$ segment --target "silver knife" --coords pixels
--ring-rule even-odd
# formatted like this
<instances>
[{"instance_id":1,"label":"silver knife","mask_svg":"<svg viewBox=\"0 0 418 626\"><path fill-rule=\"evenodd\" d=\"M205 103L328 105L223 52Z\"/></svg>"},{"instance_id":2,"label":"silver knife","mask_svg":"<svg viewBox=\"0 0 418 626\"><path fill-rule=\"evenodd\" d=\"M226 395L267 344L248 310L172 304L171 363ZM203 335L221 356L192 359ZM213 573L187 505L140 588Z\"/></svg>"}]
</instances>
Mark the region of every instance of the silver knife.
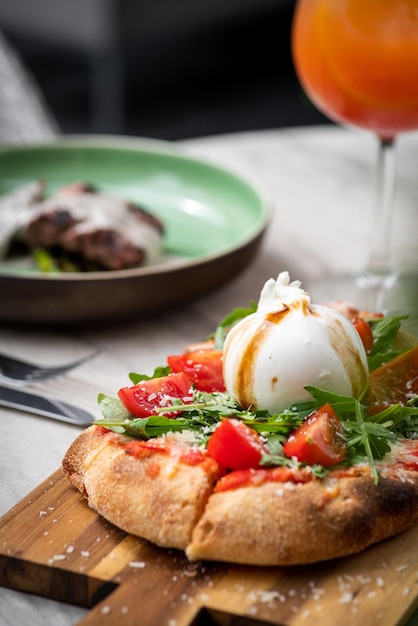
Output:
<instances>
[{"instance_id":1,"label":"silver knife","mask_svg":"<svg viewBox=\"0 0 418 626\"><path fill-rule=\"evenodd\" d=\"M14 408L27 411L34 414L81 426L88 426L96 419L87 411L83 409L54 398L49 398L26 391L15 388L11 388L0 385L0 406Z\"/></svg>"}]
</instances>

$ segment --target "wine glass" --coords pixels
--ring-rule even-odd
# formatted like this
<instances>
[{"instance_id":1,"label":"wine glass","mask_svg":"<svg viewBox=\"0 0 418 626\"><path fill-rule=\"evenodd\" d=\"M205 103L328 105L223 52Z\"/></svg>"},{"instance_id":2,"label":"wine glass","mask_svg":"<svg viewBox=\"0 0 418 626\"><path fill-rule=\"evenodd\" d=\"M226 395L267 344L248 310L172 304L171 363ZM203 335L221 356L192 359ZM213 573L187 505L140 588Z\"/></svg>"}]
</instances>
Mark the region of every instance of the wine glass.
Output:
<instances>
[{"instance_id":1,"label":"wine glass","mask_svg":"<svg viewBox=\"0 0 418 626\"><path fill-rule=\"evenodd\" d=\"M322 287L316 286L318 296L329 300L338 299L352 300L361 308L380 310L418 312L418 276L400 276L393 267L390 252L390 238L392 225L395 178L395 142L400 132L418 129L418 0L297 0L292 28L292 52L296 71L302 86L314 104L333 121L371 131L377 136L379 153L377 172L378 193L369 265L361 276L330 279Z\"/></svg>"}]
</instances>

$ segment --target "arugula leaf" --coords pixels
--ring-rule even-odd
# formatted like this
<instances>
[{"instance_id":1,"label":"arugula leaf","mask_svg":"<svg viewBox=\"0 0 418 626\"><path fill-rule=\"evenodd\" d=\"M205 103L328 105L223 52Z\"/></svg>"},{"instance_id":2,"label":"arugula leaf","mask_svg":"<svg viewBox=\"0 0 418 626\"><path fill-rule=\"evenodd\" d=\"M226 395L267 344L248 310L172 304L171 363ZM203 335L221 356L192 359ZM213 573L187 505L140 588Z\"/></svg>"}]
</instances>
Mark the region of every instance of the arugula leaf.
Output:
<instances>
[{"instance_id":1,"label":"arugula leaf","mask_svg":"<svg viewBox=\"0 0 418 626\"><path fill-rule=\"evenodd\" d=\"M236 416L240 419L247 425L264 437L267 438L269 443L272 439L272 435L280 441L283 442L287 439L288 435L303 422L305 415L297 412L285 411L282 413L274 414L267 417L260 412L256 412L252 414L249 412L243 412Z\"/></svg>"},{"instance_id":2,"label":"arugula leaf","mask_svg":"<svg viewBox=\"0 0 418 626\"><path fill-rule=\"evenodd\" d=\"M129 372L129 378L134 385L142 381L149 380L155 378L160 378L169 375L171 372L171 368L168 366L157 366L151 376L145 374L141 374L133 372Z\"/></svg>"},{"instance_id":3,"label":"arugula leaf","mask_svg":"<svg viewBox=\"0 0 418 626\"><path fill-rule=\"evenodd\" d=\"M133 435L135 437L141 439L148 439L161 436L170 432L180 432L184 430L194 430L199 431L202 425L198 424L194 424L189 420L180 418L174 419L163 416L151 416L147 418L139 418L131 420L123 425L127 434ZM115 424L118 426L121 424Z\"/></svg>"},{"instance_id":4,"label":"arugula leaf","mask_svg":"<svg viewBox=\"0 0 418 626\"><path fill-rule=\"evenodd\" d=\"M257 303L254 301L250 301L249 307L240 307L236 308L221 320L213 334L208 337L210 338L214 338L215 342L215 349L222 349L228 331L237 323L249 315L257 311Z\"/></svg>"},{"instance_id":5,"label":"arugula leaf","mask_svg":"<svg viewBox=\"0 0 418 626\"><path fill-rule=\"evenodd\" d=\"M128 434L143 439L160 436L169 432L174 432L186 430L201 430L205 435L211 432L219 420L219 411L213 411L211 404L208 411L201 410L201 404L191 405L184 405L173 403L172 407L163 407L159 410L165 414L172 410L177 412L179 405L184 411L184 415L176 418L158 414L145 418L136 418L127 410L119 399L99 393L98 400L102 415L102 419L94 422L121 434Z\"/></svg>"},{"instance_id":6,"label":"arugula leaf","mask_svg":"<svg viewBox=\"0 0 418 626\"><path fill-rule=\"evenodd\" d=\"M378 474L372 449L371 442L371 435L370 430L368 431L365 425L364 415L364 411L359 401L355 400L355 415L358 428L359 432L361 436L361 445L363 446L371 468L373 478L376 485L378 481Z\"/></svg>"},{"instance_id":7,"label":"arugula leaf","mask_svg":"<svg viewBox=\"0 0 418 626\"><path fill-rule=\"evenodd\" d=\"M386 351L388 347L392 348L395 343L397 333L401 325L401 321L405 317L399 317L389 316L387 317L379 318L369 321L372 327L374 339L373 352L374 353Z\"/></svg>"},{"instance_id":8,"label":"arugula leaf","mask_svg":"<svg viewBox=\"0 0 418 626\"><path fill-rule=\"evenodd\" d=\"M315 409L328 403L335 409L340 418L344 416L345 413L354 413L356 410L356 400L352 397L344 396L313 386L306 386L305 389L315 398L316 402Z\"/></svg>"},{"instance_id":9,"label":"arugula leaf","mask_svg":"<svg viewBox=\"0 0 418 626\"><path fill-rule=\"evenodd\" d=\"M406 318L399 316L389 316L386 317L369 320L373 334L373 347L368 359L369 370L372 371L384 363L391 360L401 353L396 347L396 337L401 325L401 320Z\"/></svg>"},{"instance_id":10,"label":"arugula leaf","mask_svg":"<svg viewBox=\"0 0 418 626\"><path fill-rule=\"evenodd\" d=\"M95 423L101 424L117 433L124 433L126 429L124 424L129 421L132 417L130 413L124 406L119 399L100 393L98 396L98 402L103 418L103 419ZM115 425L111 426L113 422Z\"/></svg>"}]
</instances>

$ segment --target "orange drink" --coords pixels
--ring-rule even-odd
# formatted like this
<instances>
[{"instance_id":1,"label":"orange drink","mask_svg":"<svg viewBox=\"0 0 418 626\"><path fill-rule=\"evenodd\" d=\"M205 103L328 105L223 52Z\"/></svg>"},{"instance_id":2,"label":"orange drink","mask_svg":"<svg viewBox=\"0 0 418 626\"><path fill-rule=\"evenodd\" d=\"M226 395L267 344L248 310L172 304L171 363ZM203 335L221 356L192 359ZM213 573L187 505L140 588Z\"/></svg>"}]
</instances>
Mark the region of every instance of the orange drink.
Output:
<instances>
[{"instance_id":1,"label":"orange drink","mask_svg":"<svg viewBox=\"0 0 418 626\"><path fill-rule=\"evenodd\" d=\"M313 102L321 111L336 122L352 125L373 131L383 139L392 139L398 132L418 128L418 0L299 0L295 13L292 36L292 50L296 70L302 85Z\"/></svg>"}]
</instances>

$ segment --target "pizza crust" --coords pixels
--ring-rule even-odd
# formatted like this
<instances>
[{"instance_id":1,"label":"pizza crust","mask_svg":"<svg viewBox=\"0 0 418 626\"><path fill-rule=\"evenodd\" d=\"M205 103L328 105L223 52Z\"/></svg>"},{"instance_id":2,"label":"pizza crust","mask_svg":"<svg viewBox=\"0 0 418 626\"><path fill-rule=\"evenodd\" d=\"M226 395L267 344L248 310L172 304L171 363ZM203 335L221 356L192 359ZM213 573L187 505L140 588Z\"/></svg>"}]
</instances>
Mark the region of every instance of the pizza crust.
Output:
<instances>
[{"instance_id":1,"label":"pizza crust","mask_svg":"<svg viewBox=\"0 0 418 626\"><path fill-rule=\"evenodd\" d=\"M375 543L405 530L418 521L418 481L416 472L407 472L408 482L401 482L396 475L382 477L378 485L374 484L369 472L365 471L363 475L343 478L329 478L303 483L276 483L272 482L215 493L211 497L204 513L193 532L192 540L186 550L186 554L190 560L218 560L246 564L272 566L306 564L354 554Z\"/></svg>"},{"instance_id":2,"label":"pizza crust","mask_svg":"<svg viewBox=\"0 0 418 626\"><path fill-rule=\"evenodd\" d=\"M397 462L382 467L378 485L374 484L369 467L355 468L353 472L333 472L323 479L313 479L303 483L266 481L217 492L216 485L221 475L220 466L202 453L202 462L192 463L181 461L181 451L188 448L174 443L169 452L154 450L148 455L139 457L128 452L133 439L93 425L78 436L63 459L63 468L70 481L84 494L93 508L106 519L125 531L148 540L160 546L184 550L190 560L213 560L252 565L271 566L306 564L354 554L377 542L402 532L418 522L418 473Z\"/></svg>"},{"instance_id":3,"label":"pizza crust","mask_svg":"<svg viewBox=\"0 0 418 626\"><path fill-rule=\"evenodd\" d=\"M139 459L134 455L126 453L126 446L132 439L92 425L78 437L67 452L63 462L63 470L70 480L87 498L91 506L101 515L124 531L141 537L161 546L184 550L190 541L192 531L201 515L219 472L219 466L214 462L191 465L180 461L175 445L170 453L156 451Z\"/></svg>"}]
</instances>

